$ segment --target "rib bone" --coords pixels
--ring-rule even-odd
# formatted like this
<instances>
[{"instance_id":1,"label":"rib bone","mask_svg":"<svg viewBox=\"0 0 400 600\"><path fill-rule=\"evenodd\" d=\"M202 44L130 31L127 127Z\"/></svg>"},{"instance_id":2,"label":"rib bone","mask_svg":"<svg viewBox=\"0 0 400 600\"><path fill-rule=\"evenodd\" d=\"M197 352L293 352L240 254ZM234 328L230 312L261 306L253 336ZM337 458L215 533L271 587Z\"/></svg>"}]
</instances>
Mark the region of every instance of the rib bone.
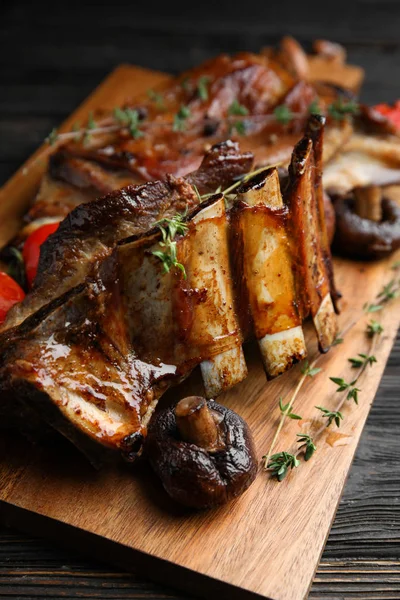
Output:
<instances>
[{"instance_id":1,"label":"rib bone","mask_svg":"<svg viewBox=\"0 0 400 600\"><path fill-rule=\"evenodd\" d=\"M224 199L222 195L218 200L197 214L192 221L195 226L195 232L191 239L191 250L188 274L192 289L207 288L207 296L213 300L199 305L197 309L198 315L198 320L195 325L199 331L207 331L212 338L218 339L236 330L237 334L237 345L201 363L201 369L206 397L212 398L241 381L247 376L247 369L241 344L241 338L234 308L233 288L230 267L228 247L228 226Z\"/></svg>"},{"instance_id":2,"label":"rib bone","mask_svg":"<svg viewBox=\"0 0 400 600\"><path fill-rule=\"evenodd\" d=\"M296 306L296 292L293 271L292 253L286 230L287 212L283 206L277 169L271 169L265 171L240 189L238 197L239 202L234 219L234 227L241 242L240 270L242 274L242 284L246 290L240 294L248 299L254 330L261 352L263 361L268 378L272 378L284 372L307 354L300 316Z\"/></svg>"},{"instance_id":3,"label":"rib bone","mask_svg":"<svg viewBox=\"0 0 400 600\"><path fill-rule=\"evenodd\" d=\"M321 237L318 200L315 188L315 164L312 140L306 135L295 147L289 171L289 184L287 199L291 220L291 233L298 259L297 272L298 295L302 302L303 319L311 312L321 351L326 352L333 342L337 332L337 321L331 297L331 286L330 273L327 267L329 258L324 252Z\"/></svg>"}]
</instances>

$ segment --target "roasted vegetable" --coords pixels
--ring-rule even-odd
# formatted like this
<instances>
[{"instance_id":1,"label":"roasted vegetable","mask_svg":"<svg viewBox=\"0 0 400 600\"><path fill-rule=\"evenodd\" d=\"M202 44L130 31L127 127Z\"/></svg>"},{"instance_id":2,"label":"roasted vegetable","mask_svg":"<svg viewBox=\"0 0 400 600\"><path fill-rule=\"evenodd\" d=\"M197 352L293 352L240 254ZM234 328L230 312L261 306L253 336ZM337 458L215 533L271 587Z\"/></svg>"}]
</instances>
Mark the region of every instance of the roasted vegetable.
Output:
<instances>
[{"instance_id":1,"label":"roasted vegetable","mask_svg":"<svg viewBox=\"0 0 400 600\"><path fill-rule=\"evenodd\" d=\"M334 248L337 253L352 258L372 260L386 257L400 247L400 206L394 201L382 195L382 190L374 185L366 188L357 188L343 197L338 197L334 203L336 214L336 231L334 241Z\"/></svg>"},{"instance_id":2,"label":"roasted vegetable","mask_svg":"<svg viewBox=\"0 0 400 600\"><path fill-rule=\"evenodd\" d=\"M145 452L155 472L160 478L167 493L175 500L184 505L198 509L211 507L223 504L243 493L255 479L257 471L257 463L253 441L249 428L243 419L233 411L216 403L194 395L179 401L176 406L165 409L154 415L150 425L145 447Z\"/></svg>"}]
</instances>

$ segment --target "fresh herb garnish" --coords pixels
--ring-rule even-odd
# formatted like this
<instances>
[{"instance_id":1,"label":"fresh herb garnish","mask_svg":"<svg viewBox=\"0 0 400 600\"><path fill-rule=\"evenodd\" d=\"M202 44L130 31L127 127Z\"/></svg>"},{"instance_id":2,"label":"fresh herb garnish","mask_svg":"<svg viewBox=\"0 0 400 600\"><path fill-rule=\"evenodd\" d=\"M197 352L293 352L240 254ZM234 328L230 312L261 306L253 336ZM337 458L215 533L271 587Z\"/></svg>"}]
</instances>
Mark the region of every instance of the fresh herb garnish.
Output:
<instances>
[{"instance_id":1,"label":"fresh herb garnish","mask_svg":"<svg viewBox=\"0 0 400 600\"><path fill-rule=\"evenodd\" d=\"M48 136L47 136L45 141L51 145L54 145L58 139L60 137L56 128L53 128Z\"/></svg>"},{"instance_id":2,"label":"fresh herb garnish","mask_svg":"<svg viewBox=\"0 0 400 600\"><path fill-rule=\"evenodd\" d=\"M203 101L207 101L209 96L208 90L208 86L211 79L207 76L201 76L198 81L197 84L197 91L199 98Z\"/></svg>"},{"instance_id":3,"label":"fresh herb garnish","mask_svg":"<svg viewBox=\"0 0 400 600\"><path fill-rule=\"evenodd\" d=\"M274 110L274 114L276 121L283 125L286 125L292 121L294 117L293 113L288 106L283 104L284 105L277 106Z\"/></svg>"},{"instance_id":4,"label":"fresh herb garnish","mask_svg":"<svg viewBox=\"0 0 400 600\"><path fill-rule=\"evenodd\" d=\"M368 336L372 338L373 336L381 334L384 330L384 329L380 323L372 319L367 325L366 332Z\"/></svg>"},{"instance_id":5,"label":"fresh herb garnish","mask_svg":"<svg viewBox=\"0 0 400 600\"><path fill-rule=\"evenodd\" d=\"M389 283L383 286L382 290L378 293L377 298L382 302L386 302L392 299L393 299L397 298L399 294L399 290L398 283L395 279L392 279Z\"/></svg>"},{"instance_id":6,"label":"fresh herb garnish","mask_svg":"<svg viewBox=\"0 0 400 600\"><path fill-rule=\"evenodd\" d=\"M88 119L87 128L89 130L95 129L97 126L96 122L94 119L93 115L93 111L90 111Z\"/></svg>"},{"instance_id":7,"label":"fresh herb garnish","mask_svg":"<svg viewBox=\"0 0 400 600\"><path fill-rule=\"evenodd\" d=\"M375 356L369 356L365 354L359 353L357 358L350 358L347 360L351 363L353 368L360 368L368 365L368 364L372 365L372 364L377 362L377 360Z\"/></svg>"},{"instance_id":8,"label":"fresh herb garnish","mask_svg":"<svg viewBox=\"0 0 400 600\"><path fill-rule=\"evenodd\" d=\"M237 121L229 125L229 135L230 135L236 131L238 135L242 136L246 134L247 127L245 122L243 121Z\"/></svg>"},{"instance_id":9,"label":"fresh herb garnish","mask_svg":"<svg viewBox=\"0 0 400 600\"><path fill-rule=\"evenodd\" d=\"M191 115L190 109L186 106L182 105L177 113L175 114L173 124L173 131L178 132L184 131L186 127L186 119L188 119Z\"/></svg>"},{"instance_id":10,"label":"fresh herb garnish","mask_svg":"<svg viewBox=\"0 0 400 600\"><path fill-rule=\"evenodd\" d=\"M305 362L302 368L301 367L301 372L306 376L313 377L317 374L323 370L320 368L313 368L309 365L308 361L305 361Z\"/></svg>"},{"instance_id":11,"label":"fresh herb garnish","mask_svg":"<svg viewBox=\"0 0 400 600\"><path fill-rule=\"evenodd\" d=\"M284 415L290 418L291 419L297 420L301 420L303 418L302 417L290 411L290 402L285 405L283 405L283 400L281 396L279 399L279 407L282 415Z\"/></svg>"},{"instance_id":12,"label":"fresh herb garnish","mask_svg":"<svg viewBox=\"0 0 400 600\"><path fill-rule=\"evenodd\" d=\"M300 464L300 463L296 456L287 452L282 452L274 454L270 457L270 461L266 467L272 471L272 475L277 477L278 481L282 481L286 476L289 469L297 468Z\"/></svg>"},{"instance_id":13,"label":"fresh herb garnish","mask_svg":"<svg viewBox=\"0 0 400 600\"><path fill-rule=\"evenodd\" d=\"M188 76L186 76L181 82L180 84L183 90L187 92L190 90L190 80Z\"/></svg>"},{"instance_id":14,"label":"fresh herb garnish","mask_svg":"<svg viewBox=\"0 0 400 600\"><path fill-rule=\"evenodd\" d=\"M383 309L383 306L380 304L369 303L365 303L363 307L364 312L369 313L377 312Z\"/></svg>"},{"instance_id":15,"label":"fresh herb garnish","mask_svg":"<svg viewBox=\"0 0 400 600\"><path fill-rule=\"evenodd\" d=\"M128 129L133 139L138 139L144 136L144 134L139 128L140 119L138 111L130 108L122 109L117 106L114 110L114 116L115 120Z\"/></svg>"},{"instance_id":16,"label":"fresh herb garnish","mask_svg":"<svg viewBox=\"0 0 400 600\"><path fill-rule=\"evenodd\" d=\"M357 378L349 383L342 378L330 377L330 380L338 386L336 392L340 393L341 392L348 390L347 394L346 399L353 399L357 405L358 403L358 394L361 390L354 385L357 383L358 378Z\"/></svg>"},{"instance_id":17,"label":"fresh herb garnish","mask_svg":"<svg viewBox=\"0 0 400 600\"><path fill-rule=\"evenodd\" d=\"M160 110L165 108L164 100L162 94L159 93L152 89L148 89L147 91L147 95L150 100L156 104L157 108L161 109Z\"/></svg>"},{"instance_id":18,"label":"fresh herb garnish","mask_svg":"<svg viewBox=\"0 0 400 600\"><path fill-rule=\"evenodd\" d=\"M332 423L334 420L338 428L339 426L340 428L340 421L343 420L343 416L341 412L339 411L331 411L323 407L317 406L315 407L323 413L322 416L328 419L327 426L328 428Z\"/></svg>"},{"instance_id":19,"label":"fresh herb garnish","mask_svg":"<svg viewBox=\"0 0 400 600\"><path fill-rule=\"evenodd\" d=\"M352 100L344 100L340 98L329 105L328 110L329 114L333 119L338 121L342 121L351 116L359 115L359 104Z\"/></svg>"},{"instance_id":20,"label":"fresh herb garnish","mask_svg":"<svg viewBox=\"0 0 400 600\"><path fill-rule=\"evenodd\" d=\"M317 448L313 441L312 437L308 434L300 433L301 434L296 434L299 438L298 443L301 444L299 448L299 450L305 449L304 459L307 461L312 457Z\"/></svg>"},{"instance_id":21,"label":"fresh herb garnish","mask_svg":"<svg viewBox=\"0 0 400 600\"><path fill-rule=\"evenodd\" d=\"M321 114L321 110L320 108L318 99L316 99L312 101L308 108L308 110L309 114L314 115L319 115Z\"/></svg>"},{"instance_id":22,"label":"fresh herb garnish","mask_svg":"<svg viewBox=\"0 0 400 600\"><path fill-rule=\"evenodd\" d=\"M228 115L233 116L247 116L249 112L247 108L243 105L242 106L236 98L229 107L228 110Z\"/></svg>"},{"instance_id":23,"label":"fresh herb garnish","mask_svg":"<svg viewBox=\"0 0 400 600\"><path fill-rule=\"evenodd\" d=\"M187 232L188 226L185 221L186 213L182 214L177 214L171 218L165 218L155 223L161 232L162 240L159 244L163 250L156 250L151 253L163 262L164 273L168 273L172 267L175 267L182 271L185 279L186 277L186 272L184 267L177 259L177 249L176 242L174 239L176 235L183 235Z\"/></svg>"}]
</instances>

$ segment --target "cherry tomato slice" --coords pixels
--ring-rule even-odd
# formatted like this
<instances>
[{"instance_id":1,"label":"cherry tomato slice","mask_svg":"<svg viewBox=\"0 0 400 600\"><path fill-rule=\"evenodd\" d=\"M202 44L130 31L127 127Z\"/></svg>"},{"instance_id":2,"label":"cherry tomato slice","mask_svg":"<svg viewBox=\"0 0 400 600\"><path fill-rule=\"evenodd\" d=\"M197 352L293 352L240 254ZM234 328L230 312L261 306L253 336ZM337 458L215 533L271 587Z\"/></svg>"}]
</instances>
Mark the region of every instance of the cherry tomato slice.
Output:
<instances>
[{"instance_id":1,"label":"cherry tomato slice","mask_svg":"<svg viewBox=\"0 0 400 600\"><path fill-rule=\"evenodd\" d=\"M40 247L50 235L56 231L60 222L44 224L29 235L25 242L22 253L24 260L27 280L30 288L31 287L36 276L40 254Z\"/></svg>"},{"instance_id":2,"label":"cherry tomato slice","mask_svg":"<svg viewBox=\"0 0 400 600\"><path fill-rule=\"evenodd\" d=\"M13 305L23 300L25 294L21 287L9 275L4 272L0 272L0 324L4 322L8 311Z\"/></svg>"}]
</instances>

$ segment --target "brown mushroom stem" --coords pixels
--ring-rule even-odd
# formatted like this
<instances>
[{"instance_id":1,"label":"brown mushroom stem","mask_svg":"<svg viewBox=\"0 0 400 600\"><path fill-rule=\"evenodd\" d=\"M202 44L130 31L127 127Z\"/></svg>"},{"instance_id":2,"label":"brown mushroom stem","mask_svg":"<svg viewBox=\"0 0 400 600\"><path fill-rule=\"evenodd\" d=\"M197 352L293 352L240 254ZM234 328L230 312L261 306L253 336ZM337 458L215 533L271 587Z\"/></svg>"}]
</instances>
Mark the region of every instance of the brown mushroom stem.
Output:
<instances>
[{"instance_id":1,"label":"brown mushroom stem","mask_svg":"<svg viewBox=\"0 0 400 600\"><path fill-rule=\"evenodd\" d=\"M175 408L176 423L182 440L196 445L208 451L212 451L220 448L223 446L218 426L218 420L212 411L208 407L207 402L204 398L197 396L190 396L179 401Z\"/></svg>"},{"instance_id":2,"label":"brown mushroom stem","mask_svg":"<svg viewBox=\"0 0 400 600\"><path fill-rule=\"evenodd\" d=\"M354 190L355 204L354 208L357 215L362 218L377 222L382 221L382 191L380 187L373 185L366 187L359 187Z\"/></svg>"}]
</instances>

